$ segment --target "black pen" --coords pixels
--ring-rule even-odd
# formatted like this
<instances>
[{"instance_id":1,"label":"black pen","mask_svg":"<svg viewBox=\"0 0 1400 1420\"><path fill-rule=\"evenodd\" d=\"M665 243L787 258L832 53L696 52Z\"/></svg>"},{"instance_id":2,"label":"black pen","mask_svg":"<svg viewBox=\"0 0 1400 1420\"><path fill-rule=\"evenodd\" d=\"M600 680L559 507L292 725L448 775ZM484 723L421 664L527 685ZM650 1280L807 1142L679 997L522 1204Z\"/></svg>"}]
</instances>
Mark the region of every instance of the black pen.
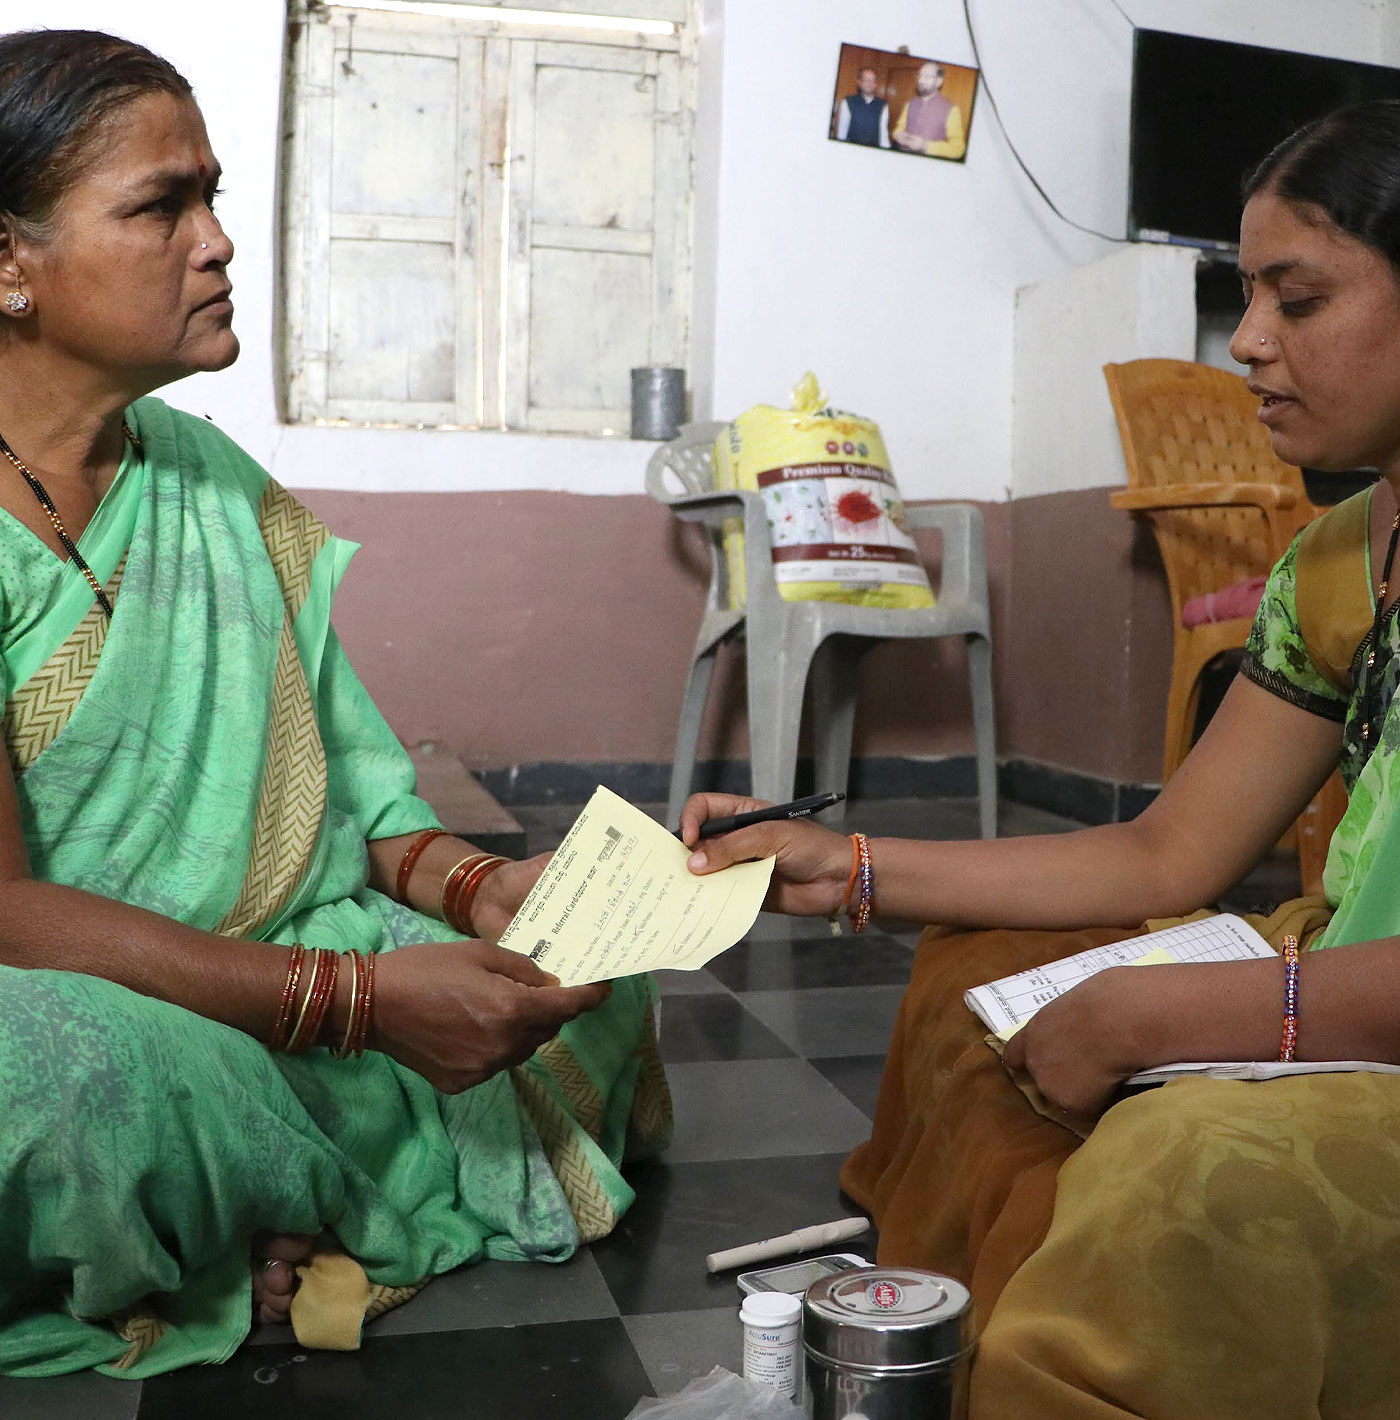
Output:
<instances>
[{"instance_id":1,"label":"black pen","mask_svg":"<svg viewBox=\"0 0 1400 1420\"><path fill-rule=\"evenodd\" d=\"M702 839L716 836L758 823L804 817L835 805L845 798L843 793L827 792L749 812L707 820L701 824L698 837Z\"/></svg>"}]
</instances>

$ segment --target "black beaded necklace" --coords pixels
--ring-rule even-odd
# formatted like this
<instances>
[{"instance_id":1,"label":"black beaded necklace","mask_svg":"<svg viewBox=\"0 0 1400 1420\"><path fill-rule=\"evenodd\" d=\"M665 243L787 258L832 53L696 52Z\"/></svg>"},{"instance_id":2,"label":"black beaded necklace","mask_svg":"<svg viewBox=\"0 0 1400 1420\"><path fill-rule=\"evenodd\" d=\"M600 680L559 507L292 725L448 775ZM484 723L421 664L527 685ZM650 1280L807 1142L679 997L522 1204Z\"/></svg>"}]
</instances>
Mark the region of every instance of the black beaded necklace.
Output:
<instances>
[{"instance_id":1,"label":"black beaded necklace","mask_svg":"<svg viewBox=\"0 0 1400 1420\"><path fill-rule=\"evenodd\" d=\"M1397 512L1392 527L1386 556L1376 598L1376 608L1368 652L1365 663L1367 674L1363 702L1363 718L1361 728L1363 746L1368 745L1370 729L1374 712L1374 666L1392 566L1400 537L1400 512Z\"/></svg>"},{"instance_id":2,"label":"black beaded necklace","mask_svg":"<svg viewBox=\"0 0 1400 1420\"><path fill-rule=\"evenodd\" d=\"M85 559L81 556L75 543L67 532L47 491L39 480L14 452L2 435L0 435L0 452L22 475L48 517L60 542L67 552L74 565L78 567L89 583L99 604L110 621L113 614L112 604ZM140 441L124 419L121 430L127 442L137 454L141 453Z\"/></svg>"}]
</instances>

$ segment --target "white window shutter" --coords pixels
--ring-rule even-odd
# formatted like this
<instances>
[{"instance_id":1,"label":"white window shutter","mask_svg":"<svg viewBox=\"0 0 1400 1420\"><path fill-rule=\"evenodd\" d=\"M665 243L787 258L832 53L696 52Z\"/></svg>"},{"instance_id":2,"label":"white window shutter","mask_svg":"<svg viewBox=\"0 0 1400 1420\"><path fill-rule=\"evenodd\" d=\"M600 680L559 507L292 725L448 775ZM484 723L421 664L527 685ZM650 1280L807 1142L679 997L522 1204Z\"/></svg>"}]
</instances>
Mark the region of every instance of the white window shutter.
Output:
<instances>
[{"instance_id":1,"label":"white window shutter","mask_svg":"<svg viewBox=\"0 0 1400 1420\"><path fill-rule=\"evenodd\" d=\"M680 25L688 16L688 0L447 0L448 3L458 3L476 6L501 6L539 11L667 21Z\"/></svg>"},{"instance_id":2,"label":"white window shutter","mask_svg":"<svg viewBox=\"0 0 1400 1420\"><path fill-rule=\"evenodd\" d=\"M319 9L294 28L291 118L283 196L284 390L289 419L598 433L626 431L633 365L687 363L694 66L679 37L612 37L604 44L538 26ZM690 0L619 0L619 14L680 19ZM601 0L532 6L611 14Z\"/></svg>"},{"instance_id":3,"label":"white window shutter","mask_svg":"<svg viewBox=\"0 0 1400 1420\"><path fill-rule=\"evenodd\" d=\"M373 422L444 424L477 422L476 215L480 141L480 109L460 97L481 91L482 44L475 38L371 29L339 20L311 27L306 83L308 140L300 180L306 186L307 230L302 246L300 356L287 373L302 417Z\"/></svg>"},{"instance_id":4,"label":"white window shutter","mask_svg":"<svg viewBox=\"0 0 1400 1420\"><path fill-rule=\"evenodd\" d=\"M631 366L683 362L687 333L681 277L689 229L688 137L676 120L678 56L641 48L519 40L511 44L509 219L504 344L505 388L504 423L511 428L583 432L620 431L628 424ZM677 137L686 140L678 174L662 170L677 163Z\"/></svg>"}]
</instances>

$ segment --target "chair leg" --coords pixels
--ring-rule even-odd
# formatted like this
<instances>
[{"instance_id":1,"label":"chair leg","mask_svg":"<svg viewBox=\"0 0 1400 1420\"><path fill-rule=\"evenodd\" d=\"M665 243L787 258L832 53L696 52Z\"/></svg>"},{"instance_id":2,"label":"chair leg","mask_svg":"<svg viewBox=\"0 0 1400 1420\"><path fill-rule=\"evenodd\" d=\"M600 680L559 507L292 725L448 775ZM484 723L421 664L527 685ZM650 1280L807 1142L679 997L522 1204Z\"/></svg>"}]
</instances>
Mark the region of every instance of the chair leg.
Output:
<instances>
[{"instance_id":1,"label":"chair leg","mask_svg":"<svg viewBox=\"0 0 1400 1420\"><path fill-rule=\"evenodd\" d=\"M1202 667L1196 663L1196 658L1178 646L1174 650L1171 676L1168 693L1164 742L1162 781L1164 786L1185 758L1190 747L1196 707L1199 701L1199 679Z\"/></svg>"},{"instance_id":2,"label":"chair leg","mask_svg":"<svg viewBox=\"0 0 1400 1420\"><path fill-rule=\"evenodd\" d=\"M979 634L970 634L965 637L969 664L969 676L974 725L980 832L983 839L995 838L997 834L998 810L998 795L991 645L990 638Z\"/></svg>"},{"instance_id":3,"label":"chair leg","mask_svg":"<svg viewBox=\"0 0 1400 1420\"><path fill-rule=\"evenodd\" d=\"M752 615L747 628L747 694L752 792L757 797L780 803L793 797L802 705L808 669L816 648L805 628L795 619L779 623L776 635L756 635Z\"/></svg>"},{"instance_id":4,"label":"chair leg","mask_svg":"<svg viewBox=\"0 0 1400 1420\"><path fill-rule=\"evenodd\" d=\"M856 670L862 653L872 642L862 643L854 647L833 636L827 639L817 650L811 662L812 719L815 753L815 792L847 793L857 693ZM820 820L826 828L839 828L844 821L846 806L843 802L824 812Z\"/></svg>"},{"instance_id":5,"label":"chair leg","mask_svg":"<svg viewBox=\"0 0 1400 1420\"><path fill-rule=\"evenodd\" d=\"M666 813L666 826L673 827L679 823L680 813L691 791L700 731L713 673L719 643L715 642L694 657L687 675L679 721Z\"/></svg>"}]
</instances>

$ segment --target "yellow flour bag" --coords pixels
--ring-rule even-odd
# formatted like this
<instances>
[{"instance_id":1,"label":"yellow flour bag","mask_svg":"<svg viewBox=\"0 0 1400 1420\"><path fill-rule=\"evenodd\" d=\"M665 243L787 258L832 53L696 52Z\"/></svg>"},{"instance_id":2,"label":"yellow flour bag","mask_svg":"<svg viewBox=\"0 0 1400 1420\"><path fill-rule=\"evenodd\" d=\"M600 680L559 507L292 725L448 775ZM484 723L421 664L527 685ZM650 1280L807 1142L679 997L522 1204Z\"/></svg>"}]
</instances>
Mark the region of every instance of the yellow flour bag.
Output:
<instances>
[{"instance_id":1,"label":"yellow flour bag","mask_svg":"<svg viewBox=\"0 0 1400 1420\"><path fill-rule=\"evenodd\" d=\"M878 426L872 421L824 406L816 377L809 371L794 389L791 411L761 404L738 416L715 441L713 455L715 487L757 490L762 494L771 536L773 569L780 596L789 601L823 600L876 607L929 607L935 599L911 534ZM725 542L734 606L744 605L746 590L742 520L726 520Z\"/></svg>"}]
</instances>

